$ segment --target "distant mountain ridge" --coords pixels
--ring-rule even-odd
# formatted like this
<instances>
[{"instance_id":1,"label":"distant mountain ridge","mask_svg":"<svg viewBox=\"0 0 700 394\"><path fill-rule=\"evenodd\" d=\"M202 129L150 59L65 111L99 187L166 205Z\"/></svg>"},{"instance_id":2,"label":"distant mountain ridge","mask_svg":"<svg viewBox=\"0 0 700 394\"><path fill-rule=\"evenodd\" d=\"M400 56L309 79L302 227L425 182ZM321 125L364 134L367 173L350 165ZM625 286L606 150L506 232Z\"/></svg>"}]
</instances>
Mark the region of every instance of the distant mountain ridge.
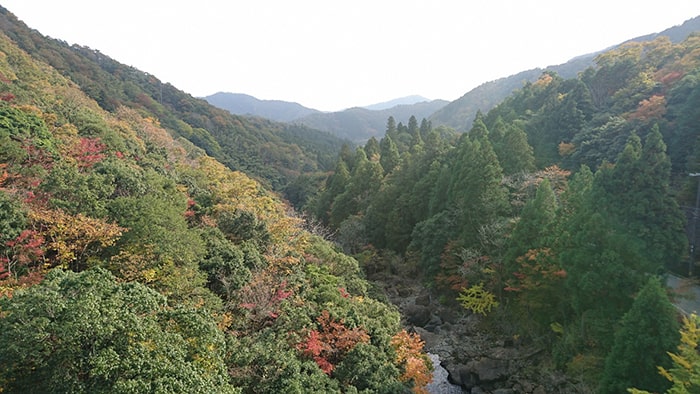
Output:
<instances>
[{"instance_id":1,"label":"distant mountain ridge","mask_svg":"<svg viewBox=\"0 0 700 394\"><path fill-rule=\"evenodd\" d=\"M394 99L388 101L365 106L361 107L369 110L373 110L377 111L392 108L401 105L411 105L424 102L428 102L433 101L422 96L418 95L413 95Z\"/></svg>"},{"instance_id":2,"label":"distant mountain ridge","mask_svg":"<svg viewBox=\"0 0 700 394\"><path fill-rule=\"evenodd\" d=\"M668 36L673 43L677 43L683 40L692 33L700 31L700 16L687 20L683 24L666 29L661 32L646 35L631 39L610 48L603 49L597 52L578 56L563 64L528 70L506 77L484 83L473 89L458 99L450 103L434 113L430 118L434 126L441 125L449 126L459 131L465 131L469 129L478 111L486 113L502 101L514 91L522 87L526 82L535 82L544 71L554 71L564 78L573 78L590 66L594 65L595 56L607 50L614 48L629 42L650 41L660 36Z\"/></svg>"},{"instance_id":3,"label":"distant mountain ridge","mask_svg":"<svg viewBox=\"0 0 700 394\"><path fill-rule=\"evenodd\" d=\"M320 130L327 131L338 137L358 143L363 143L373 136L379 138L383 136L386 130L387 119L392 115L397 123L402 122L406 124L412 115L419 119L426 118L450 102L443 100L431 100L408 105L400 105L381 110L373 110L357 107L338 112L326 113L316 113L294 121L293 123Z\"/></svg>"},{"instance_id":4,"label":"distant mountain ridge","mask_svg":"<svg viewBox=\"0 0 700 394\"><path fill-rule=\"evenodd\" d=\"M430 100L422 96L414 95L396 99L363 107L355 107L336 112L325 112L305 107L298 103L275 100L261 100L246 94L220 92L203 98L210 104L236 115L254 116L276 121L291 123L326 131L338 137L362 144L372 136L381 137L385 131L387 119L392 115L397 122L407 123L409 118L413 115L418 119L426 118L450 102L443 100Z\"/></svg>"},{"instance_id":5,"label":"distant mountain ridge","mask_svg":"<svg viewBox=\"0 0 700 394\"><path fill-rule=\"evenodd\" d=\"M290 102L279 100L262 100L246 94L238 93L219 92L203 98L210 104L228 111L233 114L238 115L249 115L261 117L271 120L282 122L287 122L316 113L320 113L320 111L306 107L295 102Z\"/></svg>"}]
</instances>

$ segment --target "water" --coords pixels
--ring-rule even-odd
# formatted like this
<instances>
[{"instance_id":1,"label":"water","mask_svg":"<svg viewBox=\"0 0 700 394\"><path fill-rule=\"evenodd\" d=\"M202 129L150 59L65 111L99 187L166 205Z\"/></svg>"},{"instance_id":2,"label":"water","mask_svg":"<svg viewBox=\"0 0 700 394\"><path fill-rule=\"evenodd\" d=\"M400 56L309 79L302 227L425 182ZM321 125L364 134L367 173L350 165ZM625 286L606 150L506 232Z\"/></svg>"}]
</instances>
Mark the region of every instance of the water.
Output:
<instances>
[{"instance_id":1,"label":"water","mask_svg":"<svg viewBox=\"0 0 700 394\"><path fill-rule=\"evenodd\" d=\"M463 392L460 386L451 384L448 380L448 372L444 369L440 363L440 357L436 354L428 353L434 367L433 380L430 384L425 387L430 394L462 394Z\"/></svg>"}]
</instances>

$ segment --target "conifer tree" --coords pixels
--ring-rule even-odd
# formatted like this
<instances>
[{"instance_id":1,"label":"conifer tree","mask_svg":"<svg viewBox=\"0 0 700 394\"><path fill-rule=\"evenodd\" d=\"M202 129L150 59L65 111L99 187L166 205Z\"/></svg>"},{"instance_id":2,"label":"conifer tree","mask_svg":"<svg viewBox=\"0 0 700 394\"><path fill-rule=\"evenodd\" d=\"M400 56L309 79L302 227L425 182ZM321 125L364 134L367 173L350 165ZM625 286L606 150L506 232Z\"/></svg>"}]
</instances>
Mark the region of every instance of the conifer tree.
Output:
<instances>
[{"instance_id":1,"label":"conifer tree","mask_svg":"<svg viewBox=\"0 0 700 394\"><path fill-rule=\"evenodd\" d=\"M385 175L393 171L400 162L400 157L398 149L391 136L387 132L387 134L380 142L380 159L379 161L383 169Z\"/></svg>"},{"instance_id":2,"label":"conifer tree","mask_svg":"<svg viewBox=\"0 0 700 394\"><path fill-rule=\"evenodd\" d=\"M522 211L518 222L509 240L509 247L506 256L506 264L512 265L518 257L522 256L529 250L550 246L556 231L555 224L558 206L557 205L556 197L552 189L549 181L545 179L540 184L537 190L535 198L527 202Z\"/></svg>"},{"instance_id":3,"label":"conifer tree","mask_svg":"<svg viewBox=\"0 0 700 394\"><path fill-rule=\"evenodd\" d=\"M634 387L654 392L662 392L670 387L670 382L657 373L657 367L669 368L672 360L667 353L673 350L679 341L679 326L675 309L669 300L659 278L651 277L642 289L629 310L621 320L621 327L615 335L615 341L612 349L606 359L604 372L599 393L624 393L627 388Z\"/></svg>"},{"instance_id":4,"label":"conifer tree","mask_svg":"<svg viewBox=\"0 0 700 394\"><path fill-rule=\"evenodd\" d=\"M365 153L368 159L372 161L378 161L380 156L380 148L379 143L373 135L366 143L364 147Z\"/></svg>"},{"instance_id":5,"label":"conifer tree","mask_svg":"<svg viewBox=\"0 0 700 394\"><path fill-rule=\"evenodd\" d=\"M330 213L329 224L334 228L338 228L343 221L351 215L357 214L363 212L369 204L373 195L379 190L383 176L383 171L380 164L376 162L371 162L366 155L364 149L357 148L353 170L348 185L343 193L338 196L333 202Z\"/></svg>"},{"instance_id":6,"label":"conifer tree","mask_svg":"<svg viewBox=\"0 0 700 394\"><path fill-rule=\"evenodd\" d=\"M325 224L329 223L330 212L332 204L336 197L344 192L350 179L350 174L347 166L343 160L339 157L334 173L327 179L325 188L316 201L315 201L313 210L315 217Z\"/></svg>"},{"instance_id":7,"label":"conifer tree","mask_svg":"<svg viewBox=\"0 0 700 394\"><path fill-rule=\"evenodd\" d=\"M529 144L527 140L527 136L524 130L514 125L510 125L505 131L499 151L494 147L505 175L515 174L521 172L530 172L535 170L535 161L533 149Z\"/></svg>"},{"instance_id":8,"label":"conifer tree","mask_svg":"<svg viewBox=\"0 0 700 394\"><path fill-rule=\"evenodd\" d=\"M451 180L447 191L448 203L459 212L462 238L468 244L476 242L477 230L479 226L485 224L506 213L508 204L505 190L501 183L502 177L502 171L492 147L488 139L488 131L483 123L477 120L475 126L470 132L468 136L463 136L460 142L455 159L451 166Z\"/></svg>"},{"instance_id":9,"label":"conifer tree","mask_svg":"<svg viewBox=\"0 0 700 394\"><path fill-rule=\"evenodd\" d=\"M431 132L432 128L431 122L424 118L421 120L420 127L420 135L423 140L427 140L428 134Z\"/></svg>"},{"instance_id":10,"label":"conifer tree","mask_svg":"<svg viewBox=\"0 0 700 394\"><path fill-rule=\"evenodd\" d=\"M393 116L389 116L388 120L387 118L387 123L385 135L390 136L394 140L397 136L397 128L395 120Z\"/></svg>"}]
</instances>

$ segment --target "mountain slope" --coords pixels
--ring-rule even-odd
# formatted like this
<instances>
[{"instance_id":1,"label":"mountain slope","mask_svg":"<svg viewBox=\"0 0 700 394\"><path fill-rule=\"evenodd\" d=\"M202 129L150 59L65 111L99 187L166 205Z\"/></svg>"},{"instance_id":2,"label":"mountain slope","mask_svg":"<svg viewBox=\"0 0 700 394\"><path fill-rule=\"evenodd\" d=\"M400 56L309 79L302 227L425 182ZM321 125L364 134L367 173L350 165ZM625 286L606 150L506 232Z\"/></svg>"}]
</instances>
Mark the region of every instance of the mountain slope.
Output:
<instances>
[{"instance_id":1,"label":"mountain slope","mask_svg":"<svg viewBox=\"0 0 700 394\"><path fill-rule=\"evenodd\" d=\"M109 111L83 91L83 86L120 92L118 86L89 85L95 74L79 49L61 51L51 42L16 33L14 39L54 57L53 63L87 67L68 73L82 85L22 49L5 34L0 34L0 310L0 386L4 392L83 392L274 393L296 388L311 392L407 392L429 377L429 363L418 338L401 330L398 310L373 298L356 260L338 252L333 244L305 230L301 220L289 215L289 207L256 180L224 166L152 116L160 103L128 101L127 96L115 97L117 107ZM202 112L187 112L192 117L231 116L202 103ZM177 92L169 86L162 99ZM226 120L212 119L212 124L224 124ZM395 356L406 353L406 362ZM280 127L260 122L261 127Z\"/></svg>"},{"instance_id":2,"label":"mountain slope","mask_svg":"<svg viewBox=\"0 0 700 394\"><path fill-rule=\"evenodd\" d=\"M184 92L169 84L164 84L154 76L131 67L126 66L94 49L79 46L48 38L31 29L5 9L0 7L0 29L22 49L34 57L49 64L75 83L104 109L113 112L124 106L139 110L155 119L170 132L191 142L233 169L244 171L267 184L279 189L300 173L328 169L343 142L329 134L303 127L232 115Z\"/></svg>"},{"instance_id":3,"label":"mountain slope","mask_svg":"<svg viewBox=\"0 0 700 394\"><path fill-rule=\"evenodd\" d=\"M374 104L361 107L370 110L382 110L389 109L396 106L403 105L410 105L424 102L428 102L432 100L418 95L412 95L410 96L403 97L383 102Z\"/></svg>"},{"instance_id":4,"label":"mountain slope","mask_svg":"<svg viewBox=\"0 0 700 394\"><path fill-rule=\"evenodd\" d=\"M321 130L326 130L337 137L361 143L373 136L378 137L383 136L386 130L386 121L392 115L397 123L402 121L405 125L413 114L417 119L427 118L433 113L448 103L443 100L432 100L434 101L421 102L409 105L400 105L381 110L372 110L357 107L338 112L328 113L318 113L295 120L294 123Z\"/></svg>"},{"instance_id":5,"label":"mountain slope","mask_svg":"<svg viewBox=\"0 0 700 394\"><path fill-rule=\"evenodd\" d=\"M456 100L450 103L432 115L429 119L436 125L444 125L452 127L459 131L465 131L469 129L478 111L485 113L503 100L515 90L521 88L525 82L535 82L544 71L554 71L564 78L574 78L580 72L593 65L598 52L577 57L563 64L523 71L514 75L485 83L475 88ZM678 26L672 27L661 32L631 39L625 42L640 41L650 41L660 36L668 36L674 44L683 40L692 32L700 31L700 16L691 19Z\"/></svg>"},{"instance_id":6,"label":"mountain slope","mask_svg":"<svg viewBox=\"0 0 700 394\"><path fill-rule=\"evenodd\" d=\"M204 97L207 102L215 106L226 110L235 115L245 115L256 116L280 122L288 122L309 115L321 112L316 110L305 107L297 103L277 100L261 100L249 95L237 93L218 92L212 95Z\"/></svg>"}]
</instances>

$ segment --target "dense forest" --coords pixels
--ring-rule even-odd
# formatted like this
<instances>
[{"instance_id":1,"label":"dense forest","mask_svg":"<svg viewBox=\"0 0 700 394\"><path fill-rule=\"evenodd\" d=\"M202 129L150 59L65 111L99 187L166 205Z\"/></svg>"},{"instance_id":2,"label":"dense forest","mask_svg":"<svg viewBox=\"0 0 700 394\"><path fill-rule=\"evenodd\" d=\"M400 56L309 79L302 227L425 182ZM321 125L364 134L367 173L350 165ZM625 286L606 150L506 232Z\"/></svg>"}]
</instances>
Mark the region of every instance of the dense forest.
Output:
<instances>
[{"instance_id":1,"label":"dense forest","mask_svg":"<svg viewBox=\"0 0 700 394\"><path fill-rule=\"evenodd\" d=\"M659 392L669 388L671 382L657 372L657 366L669 368L679 339L678 318L661 280L669 269L688 274L688 244L685 232L686 217L680 205L694 205L696 180L687 174L700 171L700 67L700 34L674 45L665 36L650 42L633 42L598 56L595 65L571 80L546 71L535 83L528 83L486 114L478 114L469 133L458 135L443 127L433 129L428 121L412 119L404 126L389 118L384 138L371 140L354 152L344 150L323 190L306 208L336 232L339 244L372 271L418 272L435 292L469 310L487 315L485 321L495 328L510 324L513 336L538 343L550 353L551 367L566 371L602 393L619 393L630 387ZM672 383L682 386L678 372Z\"/></svg>"},{"instance_id":2,"label":"dense forest","mask_svg":"<svg viewBox=\"0 0 700 394\"><path fill-rule=\"evenodd\" d=\"M377 299L375 289L363 278L357 261L337 251L334 245L306 229L304 224L279 197L242 172L229 169L181 135L169 125L177 119L164 119L135 105L107 105L91 98L72 79L81 73L74 71L69 79L47 63L31 56L5 35L0 35L0 322L0 386L3 392L178 392L388 392L419 391L429 378L431 366L418 337L401 330L397 309ZM241 156L229 151L227 155L248 161L260 156ZM271 132L263 122L258 138ZM207 112L196 115L208 121Z\"/></svg>"},{"instance_id":3,"label":"dense forest","mask_svg":"<svg viewBox=\"0 0 700 394\"><path fill-rule=\"evenodd\" d=\"M675 44L663 36L651 42L632 42L597 56L595 65L571 79L546 71L486 113L478 113L466 134L413 117L405 124L388 118L385 135L356 148L320 131L229 114L96 51L40 36L2 8L0 12L0 355L0 392L240 392L244 393L311 392L376 393L426 392L433 366L416 327L411 327L384 291L389 282L415 283L461 318L476 322L483 336L535 350L527 365L536 383L521 392L626 392L695 392L700 389L700 356L697 351L700 318L678 314L664 280L667 272L690 273L687 219L682 207L694 205L700 162L700 34ZM498 376L486 390L516 390L508 376ZM467 384L466 379L451 378L468 390L484 381Z\"/></svg>"}]
</instances>

